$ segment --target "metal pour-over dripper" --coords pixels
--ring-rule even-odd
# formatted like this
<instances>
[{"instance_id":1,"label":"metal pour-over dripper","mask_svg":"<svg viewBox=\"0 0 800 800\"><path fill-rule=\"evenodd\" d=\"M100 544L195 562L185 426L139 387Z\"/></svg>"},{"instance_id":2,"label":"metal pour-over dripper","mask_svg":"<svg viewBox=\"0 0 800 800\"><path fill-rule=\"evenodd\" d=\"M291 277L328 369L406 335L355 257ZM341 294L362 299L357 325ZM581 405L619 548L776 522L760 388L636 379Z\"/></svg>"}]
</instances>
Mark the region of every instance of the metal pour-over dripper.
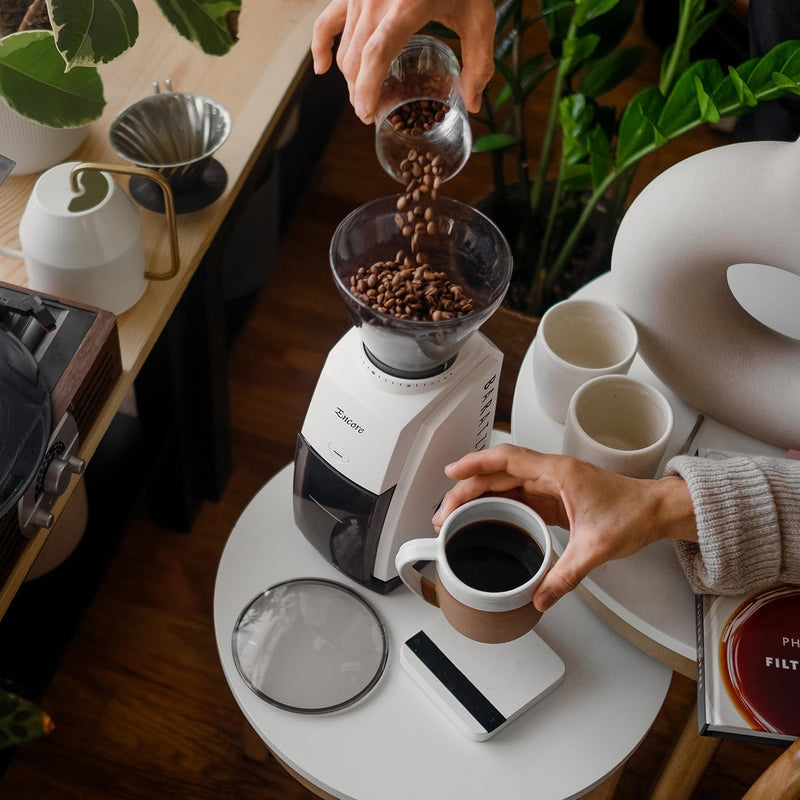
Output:
<instances>
[{"instance_id":1,"label":"metal pour-over dripper","mask_svg":"<svg viewBox=\"0 0 800 800\"><path fill-rule=\"evenodd\" d=\"M357 328L368 356L383 371L398 377L418 379L442 372L451 365L462 345L499 306L508 288L513 264L510 248L502 234L493 222L472 207L449 198L440 198L435 202L438 233L424 237L420 246L434 268L445 271L473 302L473 310L463 317L438 321L403 319L376 309L354 296L350 289L350 279L359 267L370 267L374 262L392 260L400 249L409 252L409 239L403 236L396 223L396 195L377 199L357 208L341 222L333 236L330 249L330 261L336 285Z\"/></svg>"}]
</instances>

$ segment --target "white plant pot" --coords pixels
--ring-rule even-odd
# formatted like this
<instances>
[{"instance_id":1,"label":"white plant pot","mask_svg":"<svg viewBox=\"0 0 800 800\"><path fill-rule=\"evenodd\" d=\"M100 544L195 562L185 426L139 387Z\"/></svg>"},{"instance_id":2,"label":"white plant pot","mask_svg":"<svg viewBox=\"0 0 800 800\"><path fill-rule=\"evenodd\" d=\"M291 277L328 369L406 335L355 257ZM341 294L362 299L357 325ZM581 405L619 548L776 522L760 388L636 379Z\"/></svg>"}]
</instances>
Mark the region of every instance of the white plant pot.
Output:
<instances>
[{"instance_id":1,"label":"white plant pot","mask_svg":"<svg viewBox=\"0 0 800 800\"><path fill-rule=\"evenodd\" d=\"M7 105L4 101L0 100L0 153L16 162L12 175L22 175L39 172L61 162L70 156L83 142L89 132L89 125L76 128L55 128L43 125L21 116Z\"/></svg>"}]
</instances>

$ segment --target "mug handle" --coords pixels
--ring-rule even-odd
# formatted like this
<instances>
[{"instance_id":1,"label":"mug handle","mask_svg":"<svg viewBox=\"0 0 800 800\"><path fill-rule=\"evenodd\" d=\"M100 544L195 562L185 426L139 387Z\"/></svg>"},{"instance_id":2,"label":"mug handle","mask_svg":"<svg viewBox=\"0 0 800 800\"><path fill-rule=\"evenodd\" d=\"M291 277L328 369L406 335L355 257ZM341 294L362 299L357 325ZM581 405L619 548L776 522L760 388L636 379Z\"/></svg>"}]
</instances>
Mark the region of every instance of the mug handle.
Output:
<instances>
[{"instance_id":1,"label":"mug handle","mask_svg":"<svg viewBox=\"0 0 800 800\"><path fill-rule=\"evenodd\" d=\"M434 584L416 569L415 564L421 561L431 562L436 560L437 552L437 536L428 538L416 539L405 542L399 549L395 559L395 565L401 579L409 589L430 604L438 607L439 605Z\"/></svg>"},{"instance_id":2,"label":"mug handle","mask_svg":"<svg viewBox=\"0 0 800 800\"><path fill-rule=\"evenodd\" d=\"M144 276L148 280L168 280L177 275L180 265L180 260L178 247L177 226L172 190L167 180L159 173L154 170L131 165L116 165L88 162L83 162L74 166L70 173L70 182L72 191L77 194L81 188L78 184L77 178L79 173L92 170L118 173L145 177L153 181L161 188L164 199L164 205L170 236L171 267L166 273L154 273L146 270Z\"/></svg>"}]
</instances>

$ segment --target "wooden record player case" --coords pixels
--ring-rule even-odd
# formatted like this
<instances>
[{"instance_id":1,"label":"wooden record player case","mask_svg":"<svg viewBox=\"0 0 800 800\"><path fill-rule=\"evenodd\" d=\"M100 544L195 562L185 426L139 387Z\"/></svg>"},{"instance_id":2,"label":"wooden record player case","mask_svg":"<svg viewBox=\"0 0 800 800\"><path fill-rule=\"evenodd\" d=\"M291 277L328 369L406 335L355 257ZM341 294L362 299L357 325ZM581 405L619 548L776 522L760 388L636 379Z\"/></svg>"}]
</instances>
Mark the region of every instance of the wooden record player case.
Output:
<instances>
[{"instance_id":1,"label":"wooden record player case","mask_svg":"<svg viewBox=\"0 0 800 800\"><path fill-rule=\"evenodd\" d=\"M112 313L73 302L65 302L51 296L35 293L46 303L51 302L61 309L75 309L95 315L89 329L71 353L65 355L66 364L51 392L52 430L67 413L71 415L81 436L88 432L122 372L121 356L116 317ZM0 519L0 587L5 584L30 540L21 529L16 508ZM33 294L30 290L0 282L0 289ZM48 467L47 456L40 468L40 473Z\"/></svg>"}]
</instances>

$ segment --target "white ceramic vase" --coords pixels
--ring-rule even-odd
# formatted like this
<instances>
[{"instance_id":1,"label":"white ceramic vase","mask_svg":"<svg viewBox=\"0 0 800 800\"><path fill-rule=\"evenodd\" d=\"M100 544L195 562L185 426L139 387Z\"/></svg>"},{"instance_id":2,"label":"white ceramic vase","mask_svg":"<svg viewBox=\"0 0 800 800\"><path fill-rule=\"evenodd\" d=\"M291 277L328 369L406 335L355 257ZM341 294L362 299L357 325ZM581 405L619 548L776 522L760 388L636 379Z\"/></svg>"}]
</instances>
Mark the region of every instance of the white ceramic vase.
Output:
<instances>
[{"instance_id":1,"label":"white ceramic vase","mask_svg":"<svg viewBox=\"0 0 800 800\"><path fill-rule=\"evenodd\" d=\"M55 128L43 125L21 116L7 105L4 100L0 100L0 153L16 162L12 175L17 176L39 172L68 158L82 143L88 134L90 125L74 128Z\"/></svg>"},{"instance_id":2,"label":"white ceramic vase","mask_svg":"<svg viewBox=\"0 0 800 800\"><path fill-rule=\"evenodd\" d=\"M795 142L762 141L733 144L709 150L682 161L655 178L635 200L622 220L614 245L611 270L616 302L633 320L639 332L640 354L653 372L687 403L720 421L781 448L800 449L800 342L752 316L732 291L729 272L735 265L760 265L782 275L797 299L800 286L800 183L800 139ZM772 289L765 279L752 285L749 293L768 307L779 307L787 289Z\"/></svg>"}]
</instances>

